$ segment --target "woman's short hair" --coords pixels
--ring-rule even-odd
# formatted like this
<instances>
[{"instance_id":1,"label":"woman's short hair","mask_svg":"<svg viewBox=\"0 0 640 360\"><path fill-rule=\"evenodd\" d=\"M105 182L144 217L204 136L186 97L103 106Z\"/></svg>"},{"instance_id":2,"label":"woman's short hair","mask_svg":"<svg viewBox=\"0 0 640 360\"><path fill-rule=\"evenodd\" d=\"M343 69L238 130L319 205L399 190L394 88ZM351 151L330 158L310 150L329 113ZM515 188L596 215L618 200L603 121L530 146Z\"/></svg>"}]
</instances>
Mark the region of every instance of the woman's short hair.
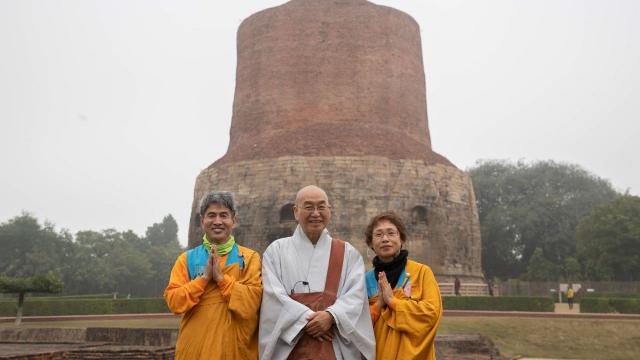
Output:
<instances>
[{"instance_id":1,"label":"woman's short hair","mask_svg":"<svg viewBox=\"0 0 640 360\"><path fill-rule=\"evenodd\" d=\"M382 221L388 221L394 225L397 229L400 235L401 241L405 243L407 234L405 226L402 220L399 215L392 211L386 211L375 216L370 220L365 230L366 242L369 247L372 247L373 230L376 225Z\"/></svg>"}]
</instances>

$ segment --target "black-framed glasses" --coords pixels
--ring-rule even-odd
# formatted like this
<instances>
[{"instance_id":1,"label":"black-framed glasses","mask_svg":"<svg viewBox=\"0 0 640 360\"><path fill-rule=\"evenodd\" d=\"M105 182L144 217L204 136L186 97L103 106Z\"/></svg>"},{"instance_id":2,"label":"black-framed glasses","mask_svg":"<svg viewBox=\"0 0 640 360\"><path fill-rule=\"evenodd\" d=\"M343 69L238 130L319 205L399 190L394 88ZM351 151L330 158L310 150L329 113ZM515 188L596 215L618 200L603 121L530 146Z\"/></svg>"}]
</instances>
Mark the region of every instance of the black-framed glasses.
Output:
<instances>
[{"instance_id":1,"label":"black-framed glasses","mask_svg":"<svg viewBox=\"0 0 640 360\"><path fill-rule=\"evenodd\" d=\"M374 233L373 234L373 238L378 239L382 239L385 235L389 237L389 238L393 238L399 235L399 232L396 230L390 229L388 229L384 231L378 231Z\"/></svg>"},{"instance_id":2,"label":"black-framed glasses","mask_svg":"<svg viewBox=\"0 0 640 360\"><path fill-rule=\"evenodd\" d=\"M307 212L311 213L317 210L319 212L323 212L331 209L331 206L327 204L313 205L309 204L305 204L300 208L306 212Z\"/></svg>"}]
</instances>

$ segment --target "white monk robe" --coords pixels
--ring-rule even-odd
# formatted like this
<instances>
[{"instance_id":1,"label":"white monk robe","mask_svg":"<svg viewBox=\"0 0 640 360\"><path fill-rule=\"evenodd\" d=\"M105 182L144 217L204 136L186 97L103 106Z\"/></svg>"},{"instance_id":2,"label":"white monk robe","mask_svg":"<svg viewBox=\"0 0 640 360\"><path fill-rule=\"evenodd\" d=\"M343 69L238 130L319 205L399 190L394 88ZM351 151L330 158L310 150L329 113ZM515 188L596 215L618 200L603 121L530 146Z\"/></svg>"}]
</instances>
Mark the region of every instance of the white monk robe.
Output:
<instances>
[{"instance_id":1,"label":"white monk robe","mask_svg":"<svg viewBox=\"0 0 640 360\"><path fill-rule=\"evenodd\" d=\"M304 305L293 300L289 295L295 285L295 292L324 292L331 245L331 237L325 228L315 247L310 241L298 225L292 237L278 239L268 246L263 255L262 266L263 296L260 314L259 341L260 359L269 360L286 359L296 344L304 327L308 322L307 317L314 312ZM326 309L335 317L337 330L332 341L336 359L361 359L361 353L367 359L371 360L375 358L375 341L369 309L365 281L363 260L358 251L346 242L344 260L336 302ZM308 281L308 286L301 282Z\"/></svg>"}]
</instances>

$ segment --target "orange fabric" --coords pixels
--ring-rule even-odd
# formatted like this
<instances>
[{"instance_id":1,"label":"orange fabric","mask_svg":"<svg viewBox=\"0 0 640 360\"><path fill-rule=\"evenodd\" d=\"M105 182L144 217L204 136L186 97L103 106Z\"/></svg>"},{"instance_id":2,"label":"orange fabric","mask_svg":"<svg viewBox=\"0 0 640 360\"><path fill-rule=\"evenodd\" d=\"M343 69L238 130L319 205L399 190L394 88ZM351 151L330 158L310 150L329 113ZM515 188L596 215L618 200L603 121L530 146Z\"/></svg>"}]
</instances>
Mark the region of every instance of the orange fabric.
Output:
<instances>
[{"instance_id":1,"label":"orange fabric","mask_svg":"<svg viewBox=\"0 0 640 360\"><path fill-rule=\"evenodd\" d=\"M232 289L236 279L228 275L224 274L223 279L217 282L217 284L221 291L223 298L227 301L229 301ZM219 267L224 268L228 255L225 255L219 258Z\"/></svg>"},{"instance_id":2,"label":"orange fabric","mask_svg":"<svg viewBox=\"0 0 640 360\"><path fill-rule=\"evenodd\" d=\"M375 316L377 295L370 299L370 307L376 340L376 360L414 359L435 360L435 336L442 314L442 303L438 285L432 271L428 266L409 260L406 266L406 272L411 274L411 296L406 298L403 289L394 289L394 298L389 306L379 310L380 314Z\"/></svg>"},{"instance_id":3,"label":"orange fabric","mask_svg":"<svg viewBox=\"0 0 640 360\"><path fill-rule=\"evenodd\" d=\"M373 323L375 323L378 319L380 317L381 311L376 301L372 303L371 302L369 306L370 308L370 312Z\"/></svg>"},{"instance_id":4,"label":"orange fabric","mask_svg":"<svg viewBox=\"0 0 640 360\"><path fill-rule=\"evenodd\" d=\"M391 310L395 311L397 306L397 301L395 297L394 298L393 297L388 305ZM395 290L397 291L394 291L394 296L397 296L397 294L399 290Z\"/></svg>"},{"instance_id":5,"label":"orange fabric","mask_svg":"<svg viewBox=\"0 0 640 360\"><path fill-rule=\"evenodd\" d=\"M223 278L220 282L208 281L199 277L189 281L185 252L179 256L172 270L170 280L164 294L169 309L175 314L183 314L176 346L176 359L212 359L216 360L227 359L258 359L258 317L262 293L260 256L254 251L239 245L239 250L245 261L245 267L242 271L237 263L223 268ZM220 264L224 265L227 256L220 258Z\"/></svg>"}]
</instances>

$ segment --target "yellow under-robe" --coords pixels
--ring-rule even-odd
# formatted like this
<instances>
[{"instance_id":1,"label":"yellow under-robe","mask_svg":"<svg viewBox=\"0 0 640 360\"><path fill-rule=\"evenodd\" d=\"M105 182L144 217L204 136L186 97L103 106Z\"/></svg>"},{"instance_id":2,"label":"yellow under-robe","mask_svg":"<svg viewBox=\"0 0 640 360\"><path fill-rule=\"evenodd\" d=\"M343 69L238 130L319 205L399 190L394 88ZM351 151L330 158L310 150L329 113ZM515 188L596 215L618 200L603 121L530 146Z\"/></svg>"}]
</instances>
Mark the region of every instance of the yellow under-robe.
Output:
<instances>
[{"instance_id":1,"label":"yellow under-robe","mask_svg":"<svg viewBox=\"0 0 640 360\"><path fill-rule=\"evenodd\" d=\"M164 292L164 296L170 310L176 314L184 314L180 326L176 347L175 359L211 359L215 360L230 359L258 359L258 320L262 294L261 265L259 254L252 250L239 245L239 252L244 259L245 266L242 271L236 262L223 268L224 278L219 282L207 281L200 277L190 281L187 267L186 252L179 256L172 270L169 284ZM219 261L221 268L226 263L226 254Z\"/></svg>"},{"instance_id":2,"label":"yellow under-robe","mask_svg":"<svg viewBox=\"0 0 640 360\"><path fill-rule=\"evenodd\" d=\"M408 259L405 269L410 278L411 290L411 296L406 298L405 291L399 285L394 291L394 298L389 306L379 309L376 303L378 296L376 295L369 299L370 307L376 341L376 360L408 360L412 359L429 360L435 360L435 336L443 310L438 284L431 269L427 266Z\"/></svg>"}]
</instances>

